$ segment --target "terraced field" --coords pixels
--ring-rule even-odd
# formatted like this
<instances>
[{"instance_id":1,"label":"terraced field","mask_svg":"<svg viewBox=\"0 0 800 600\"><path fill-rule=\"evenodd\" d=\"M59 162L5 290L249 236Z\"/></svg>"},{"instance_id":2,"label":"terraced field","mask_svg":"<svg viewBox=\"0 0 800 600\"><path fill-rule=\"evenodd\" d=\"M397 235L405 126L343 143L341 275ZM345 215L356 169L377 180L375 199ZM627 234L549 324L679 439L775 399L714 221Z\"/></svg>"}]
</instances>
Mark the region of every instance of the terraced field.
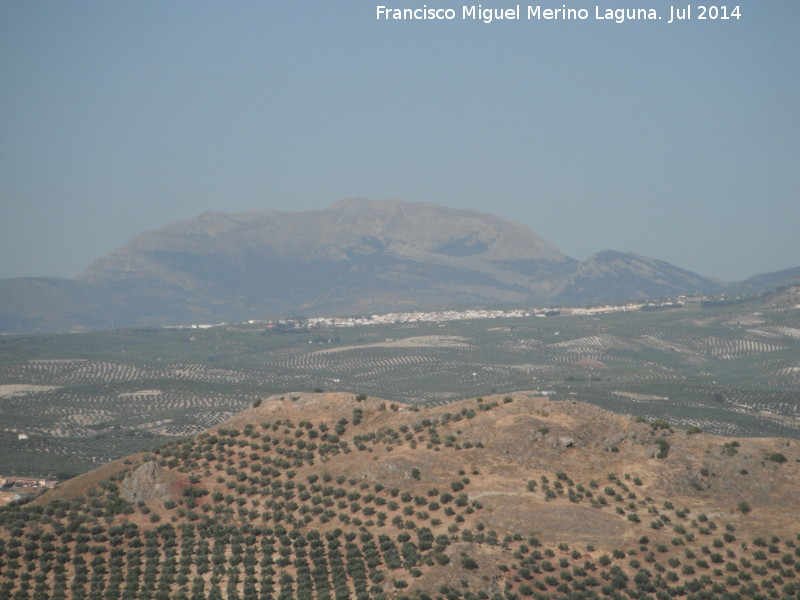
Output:
<instances>
[{"instance_id":1,"label":"terraced field","mask_svg":"<svg viewBox=\"0 0 800 600\"><path fill-rule=\"evenodd\" d=\"M530 389L541 389L557 400L582 400L610 410L728 435L800 437L800 309L755 301L728 307L705 308L699 303L673 310L582 316L530 317L369 326L290 333L271 332L259 326L218 327L205 330L113 331L85 334L0 337L0 459L6 473L72 475L128 453L162 443L165 439L192 435L222 421L264 396L319 389L364 394L404 403L438 405L465 397Z\"/></svg>"}]
</instances>

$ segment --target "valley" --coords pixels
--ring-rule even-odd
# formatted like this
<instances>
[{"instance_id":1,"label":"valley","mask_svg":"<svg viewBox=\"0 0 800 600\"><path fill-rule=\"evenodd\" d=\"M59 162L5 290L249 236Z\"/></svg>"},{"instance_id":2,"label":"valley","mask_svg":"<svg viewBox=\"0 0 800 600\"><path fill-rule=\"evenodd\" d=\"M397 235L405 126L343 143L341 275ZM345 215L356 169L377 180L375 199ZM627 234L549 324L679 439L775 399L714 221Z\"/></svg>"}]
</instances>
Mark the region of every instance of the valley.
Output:
<instances>
[{"instance_id":1,"label":"valley","mask_svg":"<svg viewBox=\"0 0 800 600\"><path fill-rule=\"evenodd\" d=\"M199 328L115 330L77 334L8 335L0 337L0 380L3 384L0 402L0 458L7 475L66 478L123 456L204 431L269 395L316 391L357 393L415 406L442 406L462 398L535 389L554 400L587 402L612 411L722 435L800 438L800 318L790 289L721 307L698 301L651 310L543 316L531 311L507 318L490 318L479 312L470 318L435 321L402 321L337 327L315 320L301 322L233 324Z\"/></svg>"}]
</instances>

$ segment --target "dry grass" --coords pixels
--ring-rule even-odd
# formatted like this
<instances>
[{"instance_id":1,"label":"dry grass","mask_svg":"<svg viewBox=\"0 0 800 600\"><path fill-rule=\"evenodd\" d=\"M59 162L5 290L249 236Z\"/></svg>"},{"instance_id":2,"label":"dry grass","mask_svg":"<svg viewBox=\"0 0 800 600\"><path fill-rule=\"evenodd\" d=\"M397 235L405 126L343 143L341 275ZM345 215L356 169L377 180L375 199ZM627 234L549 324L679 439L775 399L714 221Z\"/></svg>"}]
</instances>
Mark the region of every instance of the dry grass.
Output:
<instances>
[{"instance_id":1,"label":"dry grass","mask_svg":"<svg viewBox=\"0 0 800 600\"><path fill-rule=\"evenodd\" d=\"M733 440L675 430L664 423L649 424L580 403L554 402L532 393L472 399L417 412L394 410L390 403L372 397L359 402L353 394L295 394L267 398L260 406L246 410L201 437L160 449L156 457L170 490L123 515L97 514L96 523L134 523L141 535L206 518L241 532L253 526L285 527L306 535L352 534L354 540L385 537L399 548L422 527L446 541L447 565L433 560L388 570L389 554L384 554L376 568L385 570L383 590L394 594L394 581L433 594L443 586L494 593L517 590L526 580L554 591L549 569L578 571L617 552L613 563L632 580L644 555L657 551L661 563L672 558L686 562L685 549L701 556L703 546L723 547L730 560L753 559L747 542L758 536L781 535L788 542L800 532L800 443L791 440L761 439ZM110 498L109 481L120 482L148 457L139 455L108 465L66 483L33 502L36 506L79 498L93 488L94 498ZM300 460L294 452L325 441L325 436L344 420L349 421L337 437L337 453L323 454L320 447ZM324 506L300 490L321 494L323 484L342 491L336 502L331 495L330 516L311 509ZM193 521L182 504L194 486L208 491L198 500ZM303 554L281 564L279 572L299 579ZM653 457L662 440L669 444L665 459ZM691 572L678 572L676 583L693 581ZM372 507L389 514L382 520L365 509ZM351 573L347 585L352 594L358 577ZM532 548L549 554L528 560ZM188 582L199 573L189 561ZM294 508L285 503L287 489L291 490ZM209 587L213 583L208 572L201 577ZM542 566L532 573L522 564ZM788 461L771 460L778 452ZM750 510L743 514L740 503L746 502ZM263 559L259 545L253 559ZM233 560L230 547L223 560Z\"/></svg>"}]
</instances>

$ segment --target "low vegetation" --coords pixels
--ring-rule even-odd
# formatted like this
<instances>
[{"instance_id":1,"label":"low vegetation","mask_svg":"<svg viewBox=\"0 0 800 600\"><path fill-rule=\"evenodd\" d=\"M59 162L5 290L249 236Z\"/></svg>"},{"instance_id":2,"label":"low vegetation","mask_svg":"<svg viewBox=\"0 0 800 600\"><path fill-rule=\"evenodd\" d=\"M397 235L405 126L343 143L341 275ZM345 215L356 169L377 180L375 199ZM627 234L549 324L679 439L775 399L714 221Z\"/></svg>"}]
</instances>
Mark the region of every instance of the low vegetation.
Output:
<instances>
[{"instance_id":1,"label":"low vegetation","mask_svg":"<svg viewBox=\"0 0 800 600\"><path fill-rule=\"evenodd\" d=\"M419 406L443 405L461 398L539 388L557 399L586 401L616 412L638 415L650 422L668 421L672 427L732 436L800 437L800 362L800 315L794 307L750 301L727 306L707 307L696 301L658 311L610 314L451 321L444 323L404 323L331 329L232 325L204 329L112 331L67 335L0 336L0 394L3 416L0 439L1 474L71 476L140 450L151 449L171 439L195 435L219 423L266 396L296 390L347 391L365 400L374 397Z\"/></svg>"},{"instance_id":2,"label":"low vegetation","mask_svg":"<svg viewBox=\"0 0 800 600\"><path fill-rule=\"evenodd\" d=\"M608 413L588 405L555 401L533 394L493 395L415 411L404 405L350 394L300 393L269 399L200 434L175 440L67 482L38 498L0 510L0 598L57 599L344 599L693 598L792 598L800 594L800 526L788 507L800 497L800 444L792 440L748 439L727 440ZM661 439L670 450L660 457Z\"/></svg>"}]
</instances>

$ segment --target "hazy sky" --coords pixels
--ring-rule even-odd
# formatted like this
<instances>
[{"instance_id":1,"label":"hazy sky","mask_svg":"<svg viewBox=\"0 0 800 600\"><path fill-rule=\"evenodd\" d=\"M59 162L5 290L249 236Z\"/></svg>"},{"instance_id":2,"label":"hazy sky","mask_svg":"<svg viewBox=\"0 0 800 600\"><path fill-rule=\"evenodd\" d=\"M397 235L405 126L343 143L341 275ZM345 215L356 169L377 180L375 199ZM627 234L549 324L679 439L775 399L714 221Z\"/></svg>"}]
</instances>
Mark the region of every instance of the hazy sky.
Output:
<instances>
[{"instance_id":1,"label":"hazy sky","mask_svg":"<svg viewBox=\"0 0 800 600\"><path fill-rule=\"evenodd\" d=\"M594 5L581 0L567 5L591 9L588 21L380 22L375 17L377 1L94 1L0 0L0 276L76 276L92 259L112 250L138 233L207 211L294 210L321 208L343 197L394 198L481 210L523 223L576 259L607 248L659 258L700 273L729 280L800 265L800 3L796 0L742 0L740 20L666 23L670 4L661 0L617 0L600 7L653 7L665 20L618 23L594 20ZM461 3L427 1L428 6L461 10ZM422 2L387 4L394 7L423 7ZM484 2L484 8L516 5Z\"/></svg>"}]
</instances>

